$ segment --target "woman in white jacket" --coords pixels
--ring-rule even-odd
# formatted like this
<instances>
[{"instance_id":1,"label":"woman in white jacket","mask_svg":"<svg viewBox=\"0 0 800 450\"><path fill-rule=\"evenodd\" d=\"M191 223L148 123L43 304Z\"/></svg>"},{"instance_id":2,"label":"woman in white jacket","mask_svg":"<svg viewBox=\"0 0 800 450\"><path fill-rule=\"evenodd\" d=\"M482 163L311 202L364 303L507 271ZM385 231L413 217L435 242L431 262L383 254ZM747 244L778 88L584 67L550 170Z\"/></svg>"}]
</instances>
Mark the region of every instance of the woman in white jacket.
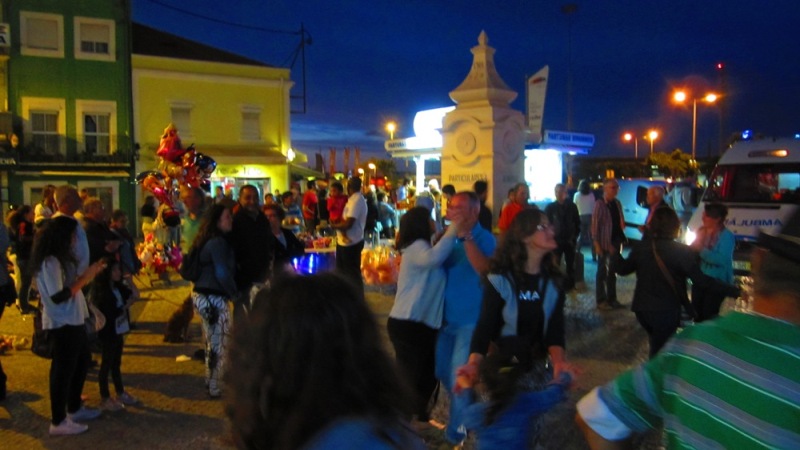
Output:
<instances>
[{"instance_id":1,"label":"woman in white jacket","mask_svg":"<svg viewBox=\"0 0 800 450\"><path fill-rule=\"evenodd\" d=\"M431 402L437 389L438 382L434 373L437 330L441 327L444 303L445 275L442 264L450 253L456 240L457 230L461 220L456 217L449 217L451 225L435 245L431 246L431 238L436 228L429 209L422 207L413 207L402 216L395 244L402 256L395 300L387 325L389 336L394 348L398 365L416 394L413 403L416 419L422 422L430 421Z\"/></svg>"},{"instance_id":2,"label":"woman in white jacket","mask_svg":"<svg viewBox=\"0 0 800 450\"><path fill-rule=\"evenodd\" d=\"M89 428L80 422L100 416L99 410L82 406L81 394L91 356L84 321L90 315L82 290L107 264L102 259L91 265L82 273L77 273L77 260L71 246L76 237L78 223L73 217L59 216L48 220L35 237L31 258L31 264L42 304L42 328L50 330L49 338L53 355L49 376L51 411L51 423L49 431L51 435L79 434Z\"/></svg>"}]
</instances>

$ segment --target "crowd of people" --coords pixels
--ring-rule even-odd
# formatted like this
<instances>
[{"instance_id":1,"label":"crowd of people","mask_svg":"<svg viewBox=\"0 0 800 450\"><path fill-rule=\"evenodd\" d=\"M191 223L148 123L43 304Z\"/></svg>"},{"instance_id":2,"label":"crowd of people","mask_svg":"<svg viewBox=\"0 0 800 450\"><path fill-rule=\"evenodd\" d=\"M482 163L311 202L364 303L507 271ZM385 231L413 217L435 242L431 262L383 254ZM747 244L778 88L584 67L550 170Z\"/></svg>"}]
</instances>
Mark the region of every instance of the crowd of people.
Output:
<instances>
[{"instance_id":1,"label":"crowd of people","mask_svg":"<svg viewBox=\"0 0 800 450\"><path fill-rule=\"evenodd\" d=\"M742 294L732 281L733 234L724 227L727 210L722 204L707 205L697 237L690 247L677 241L682 218L665 200L664 188L651 187L646 198L650 210L639 240L623 258L625 218L615 178L605 180L597 198L583 181L572 199L563 183L554 186L554 201L541 209L529 203L529 186L521 182L508 191L508 199L495 216L487 206L488 184L479 180L468 192L432 183L418 193L406 181L394 192L366 188L358 176L322 188L309 180L305 192L265 193L262 204L257 186L239 186L237 199L188 188L179 194L185 209L177 237L186 255L196 254L199 274L192 282L192 302L201 319L205 345L205 385L210 398L225 397L235 443L242 448L425 448L419 435L439 429L448 445L460 446L471 431L482 448L532 448L539 436L542 415L560 401L582 373L567 357L564 309L568 292L582 279L582 248L588 246L596 263L595 300L599 312L620 308L615 277L637 273L631 309L649 338L650 361L590 393L579 403L577 421L593 449L625 444L633 433L663 426L671 447L741 447L740 442L790 449L800 442L796 420L800 411L800 286L800 214L787 224L781 236L760 236L761 252L752 267L756 284L753 314L731 313L717 319L723 298ZM14 240L17 263L30 268L20 281L37 286L44 326L59 335L50 371L51 435L76 434L88 429L84 422L101 414L83 403L80 396L91 357L85 323L93 304L108 318L98 335L103 355L99 375L101 409L115 411L138 400L125 389L120 368L128 322L126 310L138 295L129 277L139 269L123 212L106 215L102 202L90 196L82 201L75 187L60 186L36 208L20 207L0 232L0 246ZM360 256L371 233L392 239L402 256L394 304L386 322L395 362L382 347L375 320L365 301ZM291 260L305 253L296 230L311 232L328 227L336 234L336 273L294 277ZM439 423L430 414L441 389L449 398L448 423ZM141 210L145 226L158 221L158 208L147 199ZM699 324L676 333L687 315ZM33 308L21 294L17 306L26 312ZM11 281L0 270L0 288ZM115 397L110 396L108 375L114 383ZM687 279L693 283L691 300L687 294Z\"/></svg>"}]
</instances>

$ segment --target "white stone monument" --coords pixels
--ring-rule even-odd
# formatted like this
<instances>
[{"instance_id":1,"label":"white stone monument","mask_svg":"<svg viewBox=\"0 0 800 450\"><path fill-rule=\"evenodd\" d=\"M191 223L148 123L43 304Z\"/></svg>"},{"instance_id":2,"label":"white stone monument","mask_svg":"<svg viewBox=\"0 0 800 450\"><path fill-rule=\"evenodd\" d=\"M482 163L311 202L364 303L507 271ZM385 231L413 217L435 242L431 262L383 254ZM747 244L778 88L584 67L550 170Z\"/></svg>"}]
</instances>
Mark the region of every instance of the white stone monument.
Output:
<instances>
[{"instance_id":1,"label":"white stone monument","mask_svg":"<svg viewBox=\"0 0 800 450\"><path fill-rule=\"evenodd\" d=\"M457 191L471 190L476 180L485 179L490 187L487 204L492 210L494 223L496 223L503 202L507 197L507 190L519 182L524 182L524 150L525 124L523 114L509 107L518 94L507 86L495 69L494 60L495 49L487 45L489 39L483 30L478 37L478 45L472 48L473 64L467 77L457 88L450 92L450 97L456 104L456 108L444 117L442 131L443 143L441 159L442 184L453 184Z\"/></svg>"}]
</instances>

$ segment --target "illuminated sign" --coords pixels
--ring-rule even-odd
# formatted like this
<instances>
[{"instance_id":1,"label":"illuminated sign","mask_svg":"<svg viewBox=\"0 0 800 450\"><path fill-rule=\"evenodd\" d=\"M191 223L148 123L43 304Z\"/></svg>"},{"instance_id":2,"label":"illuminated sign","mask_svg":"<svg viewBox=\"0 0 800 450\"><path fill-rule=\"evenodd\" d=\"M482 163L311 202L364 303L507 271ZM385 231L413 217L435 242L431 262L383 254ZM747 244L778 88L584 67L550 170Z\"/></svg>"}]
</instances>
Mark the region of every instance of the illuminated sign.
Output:
<instances>
[{"instance_id":1,"label":"illuminated sign","mask_svg":"<svg viewBox=\"0 0 800 450\"><path fill-rule=\"evenodd\" d=\"M558 145L586 147L593 147L595 140L595 138L593 134L551 130L545 130L543 143L551 145Z\"/></svg>"}]
</instances>

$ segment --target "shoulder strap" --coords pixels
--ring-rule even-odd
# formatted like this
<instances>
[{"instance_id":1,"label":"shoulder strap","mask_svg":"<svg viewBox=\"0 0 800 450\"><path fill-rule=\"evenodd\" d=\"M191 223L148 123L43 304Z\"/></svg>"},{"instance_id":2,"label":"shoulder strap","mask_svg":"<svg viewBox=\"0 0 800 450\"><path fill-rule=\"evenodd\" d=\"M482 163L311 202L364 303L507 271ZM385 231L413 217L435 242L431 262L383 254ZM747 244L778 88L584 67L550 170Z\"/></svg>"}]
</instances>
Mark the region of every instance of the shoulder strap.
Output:
<instances>
[{"instance_id":1,"label":"shoulder strap","mask_svg":"<svg viewBox=\"0 0 800 450\"><path fill-rule=\"evenodd\" d=\"M682 305L686 296L687 295L680 295L673 278L667 269L663 261L658 253L656 249L655 243L655 239L651 239L651 245L654 257L659 268L679 301Z\"/></svg>"}]
</instances>

